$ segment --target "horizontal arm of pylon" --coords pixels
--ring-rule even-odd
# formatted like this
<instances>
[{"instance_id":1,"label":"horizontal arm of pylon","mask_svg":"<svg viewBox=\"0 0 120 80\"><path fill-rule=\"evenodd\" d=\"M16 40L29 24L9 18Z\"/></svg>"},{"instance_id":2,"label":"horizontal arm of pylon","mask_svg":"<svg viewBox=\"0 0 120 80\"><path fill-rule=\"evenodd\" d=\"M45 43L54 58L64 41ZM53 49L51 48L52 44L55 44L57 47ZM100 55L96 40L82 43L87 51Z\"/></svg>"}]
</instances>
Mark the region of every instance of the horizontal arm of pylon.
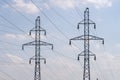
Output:
<instances>
[{"instance_id":1,"label":"horizontal arm of pylon","mask_svg":"<svg viewBox=\"0 0 120 80\"><path fill-rule=\"evenodd\" d=\"M35 41L33 41L22 45L22 49L24 49L24 46L31 46L36 45L47 46L51 46L52 51L53 49L53 44L41 41L40 40L40 44L38 44L39 42L38 40L37 45Z\"/></svg>"},{"instance_id":2,"label":"horizontal arm of pylon","mask_svg":"<svg viewBox=\"0 0 120 80\"><path fill-rule=\"evenodd\" d=\"M79 25L80 24L84 24L84 19L77 24Z\"/></svg>"},{"instance_id":3,"label":"horizontal arm of pylon","mask_svg":"<svg viewBox=\"0 0 120 80\"><path fill-rule=\"evenodd\" d=\"M96 29L96 24L93 22L89 22L89 26L90 24L94 26L94 29ZM79 29L79 25L82 24L83 25L87 23L82 22L80 23L78 23L77 28L78 29Z\"/></svg>"},{"instance_id":4,"label":"horizontal arm of pylon","mask_svg":"<svg viewBox=\"0 0 120 80\"><path fill-rule=\"evenodd\" d=\"M69 40L69 45L71 45L71 41L74 40L84 40L84 35L80 35L82 36L75 37Z\"/></svg>"},{"instance_id":5,"label":"horizontal arm of pylon","mask_svg":"<svg viewBox=\"0 0 120 80\"><path fill-rule=\"evenodd\" d=\"M69 40L84 40L84 35L80 35L82 36L75 37Z\"/></svg>"},{"instance_id":6,"label":"horizontal arm of pylon","mask_svg":"<svg viewBox=\"0 0 120 80\"><path fill-rule=\"evenodd\" d=\"M40 27L40 29L36 29L34 28L29 31L29 35L31 35L32 31L43 31L45 36L46 34L46 30Z\"/></svg>"},{"instance_id":7,"label":"horizontal arm of pylon","mask_svg":"<svg viewBox=\"0 0 120 80\"><path fill-rule=\"evenodd\" d=\"M103 45L104 43L104 39L96 36L90 35L89 36L89 40L101 40L102 42Z\"/></svg>"},{"instance_id":8,"label":"horizontal arm of pylon","mask_svg":"<svg viewBox=\"0 0 120 80\"><path fill-rule=\"evenodd\" d=\"M78 23L77 28L78 29L79 29L79 25L82 24L84 24L84 20L82 20L82 21Z\"/></svg>"},{"instance_id":9,"label":"horizontal arm of pylon","mask_svg":"<svg viewBox=\"0 0 120 80\"><path fill-rule=\"evenodd\" d=\"M32 60L36 60L39 59L44 61L44 64L46 64L46 59L42 57L38 58L36 56L36 59L34 55L33 57L29 59L29 63L30 65Z\"/></svg>"},{"instance_id":10,"label":"horizontal arm of pylon","mask_svg":"<svg viewBox=\"0 0 120 80\"><path fill-rule=\"evenodd\" d=\"M35 60L35 56L31 57L29 60L29 64L31 64L31 61L34 60Z\"/></svg>"},{"instance_id":11,"label":"horizontal arm of pylon","mask_svg":"<svg viewBox=\"0 0 120 80\"><path fill-rule=\"evenodd\" d=\"M89 25L93 25L95 30L96 28L96 23L89 19Z\"/></svg>"},{"instance_id":12,"label":"horizontal arm of pylon","mask_svg":"<svg viewBox=\"0 0 120 80\"><path fill-rule=\"evenodd\" d=\"M51 46L52 51L53 49L53 44L41 41L40 40L40 45L47 46Z\"/></svg>"},{"instance_id":13,"label":"horizontal arm of pylon","mask_svg":"<svg viewBox=\"0 0 120 80\"><path fill-rule=\"evenodd\" d=\"M90 19L89 18L89 23L94 24L96 23Z\"/></svg>"},{"instance_id":14,"label":"horizontal arm of pylon","mask_svg":"<svg viewBox=\"0 0 120 80\"><path fill-rule=\"evenodd\" d=\"M22 50L24 50L24 46L31 46L35 44L35 41L33 41L22 45Z\"/></svg>"},{"instance_id":15,"label":"horizontal arm of pylon","mask_svg":"<svg viewBox=\"0 0 120 80\"><path fill-rule=\"evenodd\" d=\"M78 61L80 58L80 56L86 56L84 55L85 51L83 51L79 54L78 55ZM96 55L94 54L90 51L89 52L89 56L93 56L94 58L95 61L96 59Z\"/></svg>"},{"instance_id":16,"label":"horizontal arm of pylon","mask_svg":"<svg viewBox=\"0 0 120 80\"><path fill-rule=\"evenodd\" d=\"M80 55L81 56L84 56L84 51L83 51L79 54L78 55L77 61L78 60L79 60Z\"/></svg>"},{"instance_id":17,"label":"horizontal arm of pylon","mask_svg":"<svg viewBox=\"0 0 120 80\"><path fill-rule=\"evenodd\" d=\"M96 29L96 25L95 22L94 22L91 20L89 20L89 25L93 25L94 27L94 29ZM77 28L78 30L79 28L80 23L82 25L86 24L83 19L82 21L78 23Z\"/></svg>"},{"instance_id":18,"label":"horizontal arm of pylon","mask_svg":"<svg viewBox=\"0 0 120 80\"><path fill-rule=\"evenodd\" d=\"M96 56L93 52L89 51L89 56L93 56L94 58L94 60L96 60Z\"/></svg>"},{"instance_id":19,"label":"horizontal arm of pylon","mask_svg":"<svg viewBox=\"0 0 120 80\"><path fill-rule=\"evenodd\" d=\"M83 24L85 24L84 19L78 23L78 25ZM95 24L95 22L89 19L89 24Z\"/></svg>"},{"instance_id":20,"label":"horizontal arm of pylon","mask_svg":"<svg viewBox=\"0 0 120 80\"><path fill-rule=\"evenodd\" d=\"M44 64L46 64L46 58L41 58L39 59L44 61Z\"/></svg>"},{"instance_id":21,"label":"horizontal arm of pylon","mask_svg":"<svg viewBox=\"0 0 120 80\"><path fill-rule=\"evenodd\" d=\"M91 35L90 34L88 39L91 40L101 40L104 45L104 39L96 36ZM71 39L70 39L69 43L71 46L71 41L74 40L87 40L85 39L84 39L84 35L76 37L75 37Z\"/></svg>"}]
</instances>

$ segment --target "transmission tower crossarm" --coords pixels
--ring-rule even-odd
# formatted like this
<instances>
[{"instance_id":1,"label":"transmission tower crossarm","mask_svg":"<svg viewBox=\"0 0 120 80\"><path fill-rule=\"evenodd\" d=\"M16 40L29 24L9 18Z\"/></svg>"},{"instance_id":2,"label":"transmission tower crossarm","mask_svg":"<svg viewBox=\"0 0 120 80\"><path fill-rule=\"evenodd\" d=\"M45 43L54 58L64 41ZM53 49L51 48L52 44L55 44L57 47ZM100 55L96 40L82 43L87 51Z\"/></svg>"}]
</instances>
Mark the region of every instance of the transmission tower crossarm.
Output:
<instances>
[{"instance_id":1,"label":"transmission tower crossarm","mask_svg":"<svg viewBox=\"0 0 120 80\"><path fill-rule=\"evenodd\" d=\"M83 24L84 24L84 20L83 20L79 22L78 25Z\"/></svg>"},{"instance_id":2,"label":"transmission tower crossarm","mask_svg":"<svg viewBox=\"0 0 120 80\"><path fill-rule=\"evenodd\" d=\"M86 36L82 35L81 36L75 37L71 39L70 38L70 42L71 44L71 40L84 40L86 39L84 38L89 36L89 40L101 40L104 45L104 39L96 36L90 35L84 35Z\"/></svg>"},{"instance_id":3,"label":"transmission tower crossarm","mask_svg":"<svg viewBox=\"0 0 120 80\"><path fill-rule=\"evenodd\" d=\"M77 60L81 59L80 58L80 56L85 56L84 52L85 54L85 51L83 51L79 54L78 55ZM95 61L96 59L96 55L90 51L89 52L89 56L93 56L94 58Z\"/></svg>"},{"instance_id":4,"label":"transmission tower crossarm","mask_svg":"<svg viewBox=\"0 0 120 80\"><path fill-rule=\"evenodd\" d=\"M31 32L36 31L40 31L44 32L44 35L46 35L46 30L41 27L40 28L39 30L35 28L34 28L29 31L29 35L31 35Z\"/></svg>"},{"instance_id":5,"label":"transmission tower crossarm","mask_svg":"<svg viewBox=\"0 0 120 80\"><path fill-rule=\"evenodd\" d=\"M89 40L101 40L102 42L103 45L104 43L104 38L96 37L98 36L89 35Z\"/></svg>"},{"instance_id":6,"label":"transmission tower crossarm","mask_svg":"<svg viewBox=\"0 0 120 80\"><path fill-rule=\"evenodd\" d=\"M39 59L44 61L44 64L46 64L46 58L42 58L44 57L41 58Z\"/></svg>"},{"instance_id":7,"label":"transmission tower crossarm","mask_svg":"<svg viewBox=\"0 0 120 80\"><path fill-rule=\"evenodd\" d=\"M47 46L51 46L52 51L53 49L53 44L42 41L40 41L40 44L36 44L36 43L37 42L33 41L22 45L22 50L24 50L24 46L31 46L36 45Z\"/></svg>"},{"instance_id":8,"label":"transmission tower crossarm","mask_svg":"<svg viewBox=\"0 0 120 80\"><path fill-rule=\"evenodd\" d=\"M48 46L49 45L53 47L53 44L41 41L40 40L41 44L41 45Z\"/></svg>"},{"instance_id":9,"label":"transmission tower crossarm","mask_svg":"<svg viewBox=\"0 0 120 80\"><path fill-rule=\"evenodd\" d=\"M70 39L69 41L69 45L71 45L71 41L74 40L84 40L84 35L80 35L82 36L75 37Z\"/></svg>"},{"instance_id":10,"label":"transmission tower crossarm","mask_svg":"<svg viewBox=\"0 0 120 80\"><path fill-rule=\"evenodd\" d=\"M33 42L26 43L22 45L22 50L24 50L24 46L30 46L35 45L35 41L31 41Z\"/></svg>"},{"instance_id":11,"label":"transmission tower crossarm","mask_svg":"<svg viewBox=\"0 0 120 80\"><path fill-rule=\"evenodd\" d=\"M96 25L95 22L94 22L91 20L90 19L88 23L92 25L94 25L94 29L96 29ZM77 29L79 29L80 25L82 25L86 24L84 21L83 19L79 24L78 22Z\"/></svg>"},{"instance_id":12,"label":"transmission tower crossarm","mask_svg":"<svg viewBox=\"0 0 120 80\"><path fill-rule=\"evenodd\" d=\"M79 28L80 23L81 25L85 24L83 19L82 21L78 23L77 28L78 30Z\"/></svg>"},{"instance_id":13,"label":"transmission tower crossarm","mask_svg":"<svg viewBox=\"0 0 120 80\"><path fill-rule=\"evenodd\" d=\"M38 59L43 60L46 65L46 58L41 57L39 58L35 58L35 56L31 57L29 60L29 64L31 64L31 61L34 60Z\"/></svg>"},{"instance_id":14,"label":"transmission tower crossarm","mask_svg":"<svg viewBox=\"0 0 120 80\"><path fill-rule=\"evenodd\" d=\"M31 64L31 61L34 60L35 60L35 56L31 57L29 60L29 64Z\"/></svg>"},{"instance_id":15,"label":"transmission tower crossarm","mask_svg":"<svg viewBox=\"0 0 120 80\"><path fill-rule=\"evenodd\" d=\"M89 19L89 24L94 24L96 27L96 23Z\"/></svg>"}]
</instances>

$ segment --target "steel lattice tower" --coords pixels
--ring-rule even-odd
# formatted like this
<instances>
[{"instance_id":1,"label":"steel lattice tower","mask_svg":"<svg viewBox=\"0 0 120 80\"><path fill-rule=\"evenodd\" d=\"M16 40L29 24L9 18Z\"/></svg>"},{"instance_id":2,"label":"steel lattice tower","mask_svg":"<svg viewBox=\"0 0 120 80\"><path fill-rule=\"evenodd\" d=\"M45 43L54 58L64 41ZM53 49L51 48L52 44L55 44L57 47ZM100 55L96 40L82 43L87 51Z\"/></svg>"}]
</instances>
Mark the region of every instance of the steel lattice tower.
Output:
<instances>
[{"instance_id":1,"label":"steel lattice tower","mask_svg":"<svg viewBox=\"0 0 120 80\"><path fill-rule=\"evenodd\" d=\"M22 49L24 49L24 46L35 46L35 57L34 55L31 59L30 57L29 63L31 64L31 60L35 60L35 67L34 80L41 80L41 64L40 60L44 60L44 63L46 63L46 59L42 57L41 56L41 51L40 53L41 49L41 46L52 46L52 50L53 48L53 44L42 41L41 40L41 36L40 38L41 32L44 32L44 35L46 35L46 29L45 31L42 27L41 29L40 22L40 17L39 15L35 21L35 28L31 29L29 33L31 36L31 32L34 31L35 33L35 41L30 42L22 45Z\"/></svg>"},{"instance_id":2,"label":"steel lattice tower","mask_svg":"<svg viewBox=\"0 0 120 80\"><path fill-rule=\"evenodd\" d=\"M93 25L94 27L94 29L96 29L96 25L93 21L89 19L89 8L86 8L85 12L84 10L84 20L82 20L82 21L78 23L77 29L79 29L79 25L82 24L80 25L84 25L84 35L78 36L79 37L75 37L71 39L70 39L69 43L71 46L71 41L74 40L83 40L84 42L84 51L83 51L79 54L78 55L78 61L80 56L84 56L84 67L83 76L83 80L91 80L90 75L90 56L93 56L95 61L96 59L96 55L91 52L90 49L90 40L102 40L103 45L104 43L104 39L102 38L91 35L90 34L90 25Z\"/></svg>"}]
</instances>

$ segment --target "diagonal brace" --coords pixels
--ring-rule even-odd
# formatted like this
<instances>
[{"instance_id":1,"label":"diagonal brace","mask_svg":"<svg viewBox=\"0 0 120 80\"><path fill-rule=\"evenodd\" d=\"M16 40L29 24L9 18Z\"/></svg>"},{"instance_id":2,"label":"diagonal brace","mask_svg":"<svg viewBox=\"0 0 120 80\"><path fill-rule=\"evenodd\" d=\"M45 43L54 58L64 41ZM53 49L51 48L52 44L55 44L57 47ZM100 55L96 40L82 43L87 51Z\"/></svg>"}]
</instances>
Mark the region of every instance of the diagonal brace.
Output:
<instances>
[{"instance_id":1,"label":"diagonal brace","mask_svg":"<svg viewBox=\"0 0 120 80\"><path fill-rule=\"evenodd\" d=\"M84 40L84 35L80 35L82 36L75 37L69 40L69 45L71 45L71 41L74 40Z\"/></svg>"},{"instance_id":2,"label":"diagonal brace","mask_svg":"<svg viewBox=\"0 0 120 80\"><path fill-rule=\"evenodd\" d=\"M90 35L89 36L89 40L101 40L102 42L103 45L104 43L104 39L96 36Z\"/></svg>"}]
</instances>

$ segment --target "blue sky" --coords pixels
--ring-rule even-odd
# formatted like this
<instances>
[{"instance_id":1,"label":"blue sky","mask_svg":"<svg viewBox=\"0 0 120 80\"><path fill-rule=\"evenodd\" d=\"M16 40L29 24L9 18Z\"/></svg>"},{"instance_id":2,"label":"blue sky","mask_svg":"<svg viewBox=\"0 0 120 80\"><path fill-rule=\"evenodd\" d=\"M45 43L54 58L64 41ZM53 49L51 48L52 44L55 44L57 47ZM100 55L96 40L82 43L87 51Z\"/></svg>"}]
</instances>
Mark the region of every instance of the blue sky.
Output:
<instances>
[{"instance_id":1,"label":"blue sky","mask_svg":"<svg viewBox=\"0 0 120 80\"><path fill-rule=\"evenodd\" d=\"M91 57L91 78L94 79L98 78L101 80L119 80L120 70L120 62L119 64L120 58L120 50L119 52L120 46L120 39L119 35L120 33L119 29L120 23L119 24L120 18L119 14L120 14L119 8L120 6L120 1L118 0L63 0L11 0L1 0L0 3L0 58L0 79L7 80L27 80L25 79L33 80L34 70L34 61L30 66L28 63L29 58L33 56L34 54L34 47L25 47L24 51L21 50L22 44L35 40L28 35L29 30L33 28L35 26L34 23L37 16L41 16L41 25L47 32L47 36L41 36L43 41L49 42L54 44L54 49L52 52L49 47L42 47L41 55L47 59L47 63L45 66L42 62L42 79L45 80L49 79L58 80L67 80L65 79L72 80L72 79L77 80L82 79L83 67L83 62L82 60L83 58L79 61L76 60L77 56L83 49L83 42L81 41L72 42L76 45L69 46L71 45L67 44L69 43L69 39L83 34L83 26L80 27L80 30L77 30L77 25L83 18L83 13L86 7L89 7L90 11L90 18L95 22L96 22L97 27L95 31L92 26L90 30L92 35L97 35L95 36L103 37L105 40L105 45L102 45L100 41L91 42L91 51L96 54L97 58L97 61L93 61ZM34 37L34 34L32 34L32 37Z\"/></svg>"}]
</instances>

